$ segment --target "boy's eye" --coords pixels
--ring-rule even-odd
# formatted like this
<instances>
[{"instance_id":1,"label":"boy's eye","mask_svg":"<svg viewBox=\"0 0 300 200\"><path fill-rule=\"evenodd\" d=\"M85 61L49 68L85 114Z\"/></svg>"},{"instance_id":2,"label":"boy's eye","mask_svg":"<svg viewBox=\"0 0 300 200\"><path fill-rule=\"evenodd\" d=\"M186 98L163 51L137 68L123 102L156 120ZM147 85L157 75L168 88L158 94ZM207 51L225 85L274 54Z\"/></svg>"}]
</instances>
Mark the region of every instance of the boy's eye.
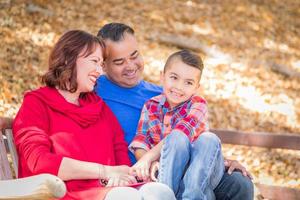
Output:
<instances>
[{"instance_id":1,"label":"boy's eye","mask_svg":"<svg viewBox=\"0 0 300 200\"><path fill-rule=\"evenodd\" d=\"M171 76L169 77L173 80L176 80L178 78L175 76Z\"/></svg>"},{"instance_id":2,"label":"boy's eye","mask_svg":"<svg viewBox=\"0 0 300 200\"><path fill-rule=\"evenodd\" d=\"M188 85L193 85L193 82L189 82L191 81L185 83Z\"/></svg>"}]
</instances>

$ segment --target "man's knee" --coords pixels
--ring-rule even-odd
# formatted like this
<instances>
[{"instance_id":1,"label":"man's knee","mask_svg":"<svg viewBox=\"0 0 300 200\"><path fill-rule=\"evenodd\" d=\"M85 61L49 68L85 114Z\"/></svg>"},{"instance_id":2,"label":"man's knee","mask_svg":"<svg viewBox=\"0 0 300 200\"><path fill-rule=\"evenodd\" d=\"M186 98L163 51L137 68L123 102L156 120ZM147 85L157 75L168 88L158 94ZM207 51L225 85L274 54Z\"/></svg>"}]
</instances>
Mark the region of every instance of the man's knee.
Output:
<instances>
[{"instance_id":1,"label":"man's knee","mask_svg":"<svg viewBox=\"0 0 300 200\"><path fill-rule=\"evenodd\" d=\"M236 200L240 199L249 200L253 200L254 196L254 187L252 182L248 177L244 177L241 172L235 171L230 175L227 173L225 173L221 181L215 190L215 192L217 199L232 199Z\"/></svg>"},{"instance_id":2,"label":"man's knee","mask_svg":"<svg viewBox=\"0 0 300 200\"><path fill-rule=\"evenodd\" d=\"M153 183L148 183L142 186L139 190L142 195L144 200L176 200L175 196L173 192L167 185L161 183L151 182Z\"/></svg>"}]
</instances>

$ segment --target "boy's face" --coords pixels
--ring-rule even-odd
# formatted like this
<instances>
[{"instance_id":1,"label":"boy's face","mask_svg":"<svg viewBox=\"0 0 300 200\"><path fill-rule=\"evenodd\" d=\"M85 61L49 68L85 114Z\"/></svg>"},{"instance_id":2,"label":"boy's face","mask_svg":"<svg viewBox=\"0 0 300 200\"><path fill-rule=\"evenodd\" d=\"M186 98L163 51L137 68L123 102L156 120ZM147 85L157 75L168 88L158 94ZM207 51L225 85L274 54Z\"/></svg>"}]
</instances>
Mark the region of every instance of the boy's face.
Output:
<instances>
[{"instance_id":1,"label":"boy's face","mask_svg":"<svg viewBox=\"0 0 300 200\"><path fill-rule=\"evenodd\" d=\"M184 102L189 99L193 95L194 95L199 87L200 75L200 70L194 67L188 65L184 63L178 58L174 58L174 60L170 62L165 71L161 75L161 81L163 85L164 94L165 94L168 102L172 108Z\"/></svg>"}]
</instances>

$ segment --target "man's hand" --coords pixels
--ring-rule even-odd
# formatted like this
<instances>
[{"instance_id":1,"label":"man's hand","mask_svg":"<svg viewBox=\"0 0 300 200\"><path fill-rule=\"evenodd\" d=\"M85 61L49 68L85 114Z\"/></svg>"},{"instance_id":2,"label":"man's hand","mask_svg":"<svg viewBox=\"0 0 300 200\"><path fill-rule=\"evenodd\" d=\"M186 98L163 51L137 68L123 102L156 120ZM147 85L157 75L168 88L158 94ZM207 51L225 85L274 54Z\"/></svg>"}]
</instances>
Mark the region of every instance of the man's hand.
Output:
<instances>
[{"instance_id":1,"label":"man's hand","mask_svg":"<svg viewBox=\"0 0 300 200\"><path fill-rule=\"evenodd\" d=\"M156 182L158 181L157 176L156 176L159 170L159 162L157 161L153 161L155 162L152 162L150 170L150 176L151 180Z\"/></svg>"},{"instance_id":2,"label":"man's hand","mask_svg":"<svg viewBox=\"0 0 300 200\"><path fill-rule=\"evenodd\" d=\"M238 161L234 160L225 159L224 162L225 167L229 168L228 169L228 174L232 174L233 171L236 170L240 171L245 177L247 176L251 179L253 179L252 175L246 170L246 168L241 165Z\"/></svg>"}]
</instances>

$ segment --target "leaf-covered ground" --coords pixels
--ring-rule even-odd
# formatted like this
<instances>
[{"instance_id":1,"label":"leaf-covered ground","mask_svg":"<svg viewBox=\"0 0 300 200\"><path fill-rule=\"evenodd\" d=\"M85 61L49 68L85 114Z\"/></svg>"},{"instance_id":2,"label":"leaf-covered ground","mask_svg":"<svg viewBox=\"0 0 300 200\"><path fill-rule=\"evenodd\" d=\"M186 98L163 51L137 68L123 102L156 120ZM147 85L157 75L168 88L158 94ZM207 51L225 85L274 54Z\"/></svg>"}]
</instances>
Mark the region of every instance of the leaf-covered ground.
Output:
<instances>
[{"instance_id":1,"label":"leaf-covered ground","mask_svg":"<svg viewBox=\"0 0 300 200\"><path fill-rule=\"evenodd\" d=\"M276 133L291 133L300 134L300 1L290 0L236 0L196 1L147 0L125 1L120 0L106 1L80 0L59 0L55 1L45 0L0 0L0 39L1 43L0 54L0 115L11 116L15 115L21 103L24 91L36 88L39 84L39 76L44 73L47 68L47 59L49 51L54 43L63 32L72 29L82 29L95 34L102 25L109 22L123 22L132 26L136 32L146 64L145 78L150 81L159 83L159 73L168 55L178 49L175 45L160 42L157 38L164 35L180 36L193 39L207 48L198 52L203 57L206 67L201 81L202 87L201 94L209 101L210 117L210 125L214 128L234 129L252 132L257 131ZM300 188L300 152L288 150L274 150L224 145L224 153L226 157L239 159L254 175L256 182Z\"/></svg>"}]
</instances>

